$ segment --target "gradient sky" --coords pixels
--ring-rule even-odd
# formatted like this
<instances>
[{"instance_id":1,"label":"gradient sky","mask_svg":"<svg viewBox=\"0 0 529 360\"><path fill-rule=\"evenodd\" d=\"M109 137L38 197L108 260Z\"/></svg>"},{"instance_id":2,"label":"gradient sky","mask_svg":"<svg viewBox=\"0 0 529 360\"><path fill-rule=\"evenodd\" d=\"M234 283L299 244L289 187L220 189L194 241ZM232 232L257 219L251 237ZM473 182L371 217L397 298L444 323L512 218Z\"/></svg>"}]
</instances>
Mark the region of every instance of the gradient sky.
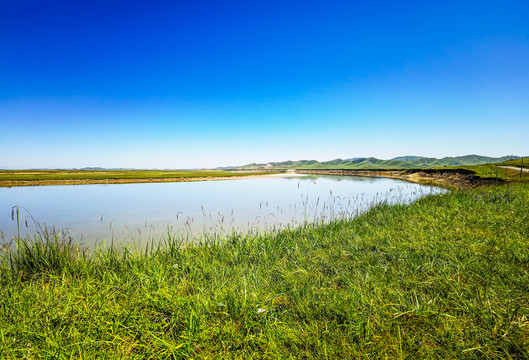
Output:
<instances>
[{"instance_id":1,"label":"gradient sky","mask_svg":"<svg viewBox=\"0 0 529 360\"><path fill-rule=\"evenodd\" d=\"M111 1L0 0L0 168L71 168L91 166L149 168L190 168L242 165L247 163L307 159L325 160L369 156L386 159L402 155L417 155L437 157L477 154L488 156L529 155L529 2L512 0L492 1L199 1Z\"/></svg>"}]
</instances>

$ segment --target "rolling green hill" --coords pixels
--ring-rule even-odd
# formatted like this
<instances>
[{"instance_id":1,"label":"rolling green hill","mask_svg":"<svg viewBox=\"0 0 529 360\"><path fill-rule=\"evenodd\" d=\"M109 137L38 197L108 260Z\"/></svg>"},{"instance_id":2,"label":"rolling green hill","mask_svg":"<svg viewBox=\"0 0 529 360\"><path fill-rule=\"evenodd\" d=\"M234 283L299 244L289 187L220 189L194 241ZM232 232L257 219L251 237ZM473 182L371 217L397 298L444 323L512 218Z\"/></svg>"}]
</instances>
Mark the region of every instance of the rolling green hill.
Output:
<instances>
[{"instance_id":1,"label":"rolling green hill","mask_svg":"<svg viewBox=\"0 0 529 360\"><path fill-rule=\"evenodd\" d=\"M402 156L387 160L383 160L371 157L367 158L337 159L323 162L319 162L315 160L303 160L295 161L273 162L265 164L259 164L253 163L239 167L239 169L260 169L264 168L273 169L368 169L400 169L423 168L453 166L460 166L477 165L491 163L499 163L513 159L520 159L516 156L506 156L494 158L477 155L468 155L456 157L445 157L441 159L416 156Z\"/></svg>"}]
</instances>

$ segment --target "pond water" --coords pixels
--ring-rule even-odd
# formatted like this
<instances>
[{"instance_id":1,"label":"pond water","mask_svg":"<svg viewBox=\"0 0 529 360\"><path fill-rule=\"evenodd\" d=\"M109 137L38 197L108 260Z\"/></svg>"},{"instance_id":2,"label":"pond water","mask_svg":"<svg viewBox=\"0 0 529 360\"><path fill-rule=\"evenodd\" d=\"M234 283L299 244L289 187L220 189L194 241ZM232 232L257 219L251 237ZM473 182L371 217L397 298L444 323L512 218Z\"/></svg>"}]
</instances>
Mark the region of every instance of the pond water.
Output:
<instances>
[{"instance_id":1,"label":"pond water","mask_svg":"<svg viewBox=\"0 0 529 360\"><path fill-rule=\"evenodd\" d=\"M170 232L174 236L190 239L207 234L226 234L234 231L270 231L316 221L328 221L333 218L354 216L380 201L394 202L409 202L439 189L387 178L342 176L291 176L215 181L164 183L20 187L0 188L0 226L5 242L10 241L17 232L16 211L12 220L12 207L20 206L20 233L32 233L36 230L35 222L58 229L68 229L69 234L77 241L92 245L99 244L115 239L121 243L153 241Z\"/></svg>"}]
</instances>

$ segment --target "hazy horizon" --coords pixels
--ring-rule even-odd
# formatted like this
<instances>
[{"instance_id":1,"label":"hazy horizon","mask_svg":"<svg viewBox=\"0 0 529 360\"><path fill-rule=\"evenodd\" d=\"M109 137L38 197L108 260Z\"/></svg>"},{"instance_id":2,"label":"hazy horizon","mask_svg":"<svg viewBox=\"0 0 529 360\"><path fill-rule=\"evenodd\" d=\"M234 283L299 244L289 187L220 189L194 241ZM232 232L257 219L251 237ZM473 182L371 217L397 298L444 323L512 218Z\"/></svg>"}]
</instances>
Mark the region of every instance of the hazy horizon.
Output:
<instances>
[{"instance_id":1,"label":"hazy horizon","mask_svg":"<svg viewBox=\"0 0 529 360\"><path fill-rule=\"evenodd\" d=\"M316 159L286 159L284 160L263 162L259 163L255 162L243 164L231 165L229 164L216 167L173 168L163 168L131 167L103 167L95 165L80 166L74 167L36 168L0 168L3 170L76 170L93 169L116 170L189 170L212 169L226 168L243 166L245 165L258 164L279 163L289 161L297 162L298 161L312 161ZM316 160L321 163L336 160L366 159L375 157L340 157L342 158L329 159L320 161ZM510 157L517 158L526 157L523 155L510 154L497 157L490 157L492 160L504 157ZM385 159L376 159L381 160L392 160L403 157L423 157L418 155L403 155ZM488 157L477 154L467 154L465 155L459 155L454 157L477 156L486 158ZM446 158L453 158L451 157L444 157L440 158L436 158L440 160ZM434 158L436 157L429 157Z\"/></svg>"},{"instance_id":2,"label":"hazy horizon","mask_svg":"<svg viewBox=\"0 0 529 360\"><path fill-rule=\"evenodd\" d=\"M529 3L522 1L446 1L438 4L412 1L359 3L346 1L312 2L293 1L221 2L205 1L191 2L156 1L147 3L99 0L87 2L25 0L3 2L0 6L0 40L3 46L0 61L0 169L104 167L150 169L210 168L303 159L326 161L338 158L369 157L388 159L409 154L438 158L476 154L491 157L528 155L526 135L529 131Z\"/></svg>"}]
</instances>

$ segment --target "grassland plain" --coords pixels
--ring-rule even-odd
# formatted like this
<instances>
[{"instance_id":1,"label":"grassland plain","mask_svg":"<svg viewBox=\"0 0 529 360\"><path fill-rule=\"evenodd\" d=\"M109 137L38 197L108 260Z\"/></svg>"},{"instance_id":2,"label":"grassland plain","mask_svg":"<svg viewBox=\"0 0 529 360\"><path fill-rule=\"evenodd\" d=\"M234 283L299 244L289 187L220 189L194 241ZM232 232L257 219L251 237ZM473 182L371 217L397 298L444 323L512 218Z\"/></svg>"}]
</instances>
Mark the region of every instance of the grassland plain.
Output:
<instances>
[{"instance_id":1,"label":"grassland plain","mask_svg":"<svg viewBox=\"0 0 529 360\"><path fill-rule=\"evenodd\" d=\"M89 254L60 236L43 230L32 238L18 239L18 249L4 250L0 259L0 358L245 358L403 358L528 359L529 353L529 183L512 184L426 196L409 205L377 205L357 218L304 226L275 233L254 235L234 234L224 239L208 238L197 244L185 244L168 234L159 245L141 251L132 249L105 249Z\"/></svg>"},{"instance_id":2,"label":"grassland plain","mask_svg":"<svg viewBox=\"0 0 529 360\"><path fill-rule=\"evenodd\" d=\"M108 183L128 183L151 182L170 182L224 179L229 178L266 175L272 174L275 172L267 171L238 171L216 170L108 170L0 170L0 187L23 186L50 185L64 185Z\"/></svg>"}]
</instances>

